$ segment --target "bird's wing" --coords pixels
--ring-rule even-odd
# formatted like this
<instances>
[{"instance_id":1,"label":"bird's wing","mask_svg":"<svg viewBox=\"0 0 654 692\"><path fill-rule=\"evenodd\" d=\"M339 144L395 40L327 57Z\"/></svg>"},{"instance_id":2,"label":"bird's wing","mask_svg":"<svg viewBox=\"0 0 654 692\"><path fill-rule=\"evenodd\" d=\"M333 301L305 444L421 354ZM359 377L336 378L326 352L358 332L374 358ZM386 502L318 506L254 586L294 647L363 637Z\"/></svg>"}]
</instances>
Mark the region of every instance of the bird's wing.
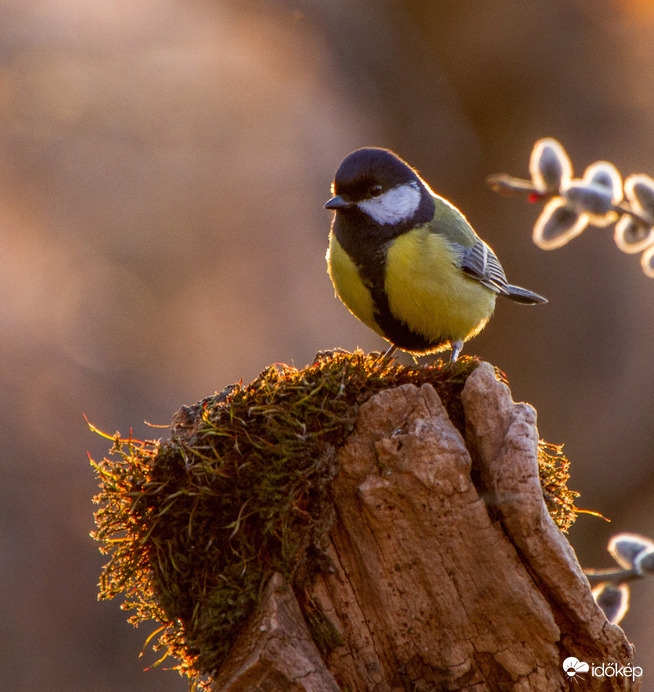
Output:
<instances>
[{"instance_id":1,"label":"bird's wing","mask_svg":"<svg viewBox=\"0 0 654 692\"><path fill-rule=\"evenodd\" d=\"M479 238L462 213L446 200L434 194L435 208L434 218L430 225L430 230L442 236L448 240L454 255L456 265L471 278L476 280L498 294L506 295L510 294L509 286L503 269L498 259L491 248Z\"/></svg>"},{"instance_id":2,"label":"bird's wing","mask_svg":"<svg viewBox=\"0 0 654 692\"><path fill-rule=\"evenodd\" d=\"M506 295L510 294L509 286L503 269L498 259L490 247L480 239L471 247L460 247L457 252L460 268L469 276L499 294Z\"/></svg>"}]
</instances>

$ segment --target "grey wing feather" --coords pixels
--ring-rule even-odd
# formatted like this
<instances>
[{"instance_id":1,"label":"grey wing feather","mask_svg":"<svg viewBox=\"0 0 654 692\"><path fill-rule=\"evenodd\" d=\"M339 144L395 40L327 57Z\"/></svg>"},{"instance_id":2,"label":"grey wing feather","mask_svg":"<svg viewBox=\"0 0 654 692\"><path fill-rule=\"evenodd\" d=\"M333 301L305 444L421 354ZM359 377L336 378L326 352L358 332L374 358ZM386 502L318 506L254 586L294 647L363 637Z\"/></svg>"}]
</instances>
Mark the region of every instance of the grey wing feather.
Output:
<instances>
[{"instance_id":1,"label":"grey wing feather","mask_svg":"<svg viewBox=\"0 0 654 692\"><path fill-rule=\"evenodd\" d=\"M507 296L516 302L530 305L548 302L547 300L538 294L523 288L509 284L507 280L503 269L498 259L490 247L480 239L472 246L468 247L458 246L459 267L469 276L499 295Z\"/></svg>"},{"instance_id":2,"label":"grey wing feather","mask_svg":"<svg viewBox=\"0 0 654 692\"><path fill-rule=\"evenodd\" d=\"M459 265L464 272L488 288L501 295L510 295L509 285L502 267L497 257L488 245L479 238L476 243L469 247L461 247L459 253L460 261Z\"/></svg>"}]
</instances>

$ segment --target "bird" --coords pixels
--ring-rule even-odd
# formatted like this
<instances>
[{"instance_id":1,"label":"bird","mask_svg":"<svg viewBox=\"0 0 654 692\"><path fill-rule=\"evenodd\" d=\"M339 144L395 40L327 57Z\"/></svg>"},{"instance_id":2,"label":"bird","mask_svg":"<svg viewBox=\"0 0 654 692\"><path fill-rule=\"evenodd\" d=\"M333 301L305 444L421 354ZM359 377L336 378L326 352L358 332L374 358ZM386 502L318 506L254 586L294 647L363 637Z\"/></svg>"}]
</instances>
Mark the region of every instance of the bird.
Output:
<instances>
[{"instance_id":1,"label":"bird","mask_svg":"<svg viewBox=\"0 0 654 692\"><path fill-rule=\"evenodd\" d=\"M391 344L385 355L390 356L398 348L415 356L451 350L451 363L456 361L465 342L477 335L486 325L493 313L497 295L505 296L518 303L529 305L547 303L546 299L536 293L508 283L503 268L491 247L478 236L463 214L446 199L436 194L411 166L389 149L365 146L350 153L339 166L332 184L332 196L323 207L334 212L326 257L329 274L337 296L358 319Z\"/></svg>"}]
</instances>

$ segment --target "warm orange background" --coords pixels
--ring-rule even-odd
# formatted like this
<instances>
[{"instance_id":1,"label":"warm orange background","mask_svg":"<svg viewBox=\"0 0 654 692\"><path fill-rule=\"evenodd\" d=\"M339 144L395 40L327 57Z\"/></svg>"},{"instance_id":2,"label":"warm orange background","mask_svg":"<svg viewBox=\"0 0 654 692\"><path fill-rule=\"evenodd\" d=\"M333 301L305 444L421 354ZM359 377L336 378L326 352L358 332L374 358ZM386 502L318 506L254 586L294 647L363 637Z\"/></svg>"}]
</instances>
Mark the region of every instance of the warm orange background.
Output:
<instances>
[{"instance_id":1,"label":"warm orange background","mask_svg":"<svg viewBox=\"0 0 654 692\"><path fill-rule=\"evenodd\" d=\"M654 281L644 277L637 259L618 252L610 230L591 229L560 251L542 252L529 239L539 208L493 195L483 183L488 173L526 174L530 148L538 137L555 136L566 146L578 174L595 159L609 159L624 173L654 173L654 16L651 3L598 0L283 1L227 0L6 0L0 4L0 628L0 687L15 690L186 690L186 684L173 673L140 671L156 657L136 658L150 629L131 630L117 604L95 602L102 558L89 537L95 483L85 452L102 458L108 445L85 427L83 412L101 429L158 438L142 421L167 424L175 410L279 360L304 366L319 349L332 347L380 349L384 343L351 317L334 296L323 262L330 215L322 209L335 168L349 151L361 145L389 146L418 168L433 187L456 203L501 258L510 280L548 296L550 304L529 309L501 300L489 328L463 351L478 354L507 372L515 396L537 406L542 437L565 445L573 464L571 486L582 491L581 506L603 512L612 524L582 515L569 536L584 566L610 565L604 546L613 532L634 531L654 537ZM624 629L638 647L637 660L654 680L654 579L634 585Z\"/></svg>"}]
</instances>

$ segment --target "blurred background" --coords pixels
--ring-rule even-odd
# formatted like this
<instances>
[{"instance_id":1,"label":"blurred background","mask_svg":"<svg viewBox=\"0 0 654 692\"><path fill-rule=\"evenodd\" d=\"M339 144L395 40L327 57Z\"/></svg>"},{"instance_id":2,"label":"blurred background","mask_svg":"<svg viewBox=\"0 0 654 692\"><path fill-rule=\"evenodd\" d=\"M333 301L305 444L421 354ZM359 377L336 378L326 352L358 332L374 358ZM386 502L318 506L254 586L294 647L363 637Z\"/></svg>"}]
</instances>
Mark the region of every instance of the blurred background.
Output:
<instances>
[{"instance_id":1,"label":"blurred background","mask_svg":"<svg viewBox=\"0 0 654 692\"><path fill-rule=\"evenodd\" d=\"M548 296L550 304L529 310L501 300L490 326L463 352L477 354L507 372L514 396L537 407L541 437L564 446L572 464L571 487L582 492L579 506L603 513L612 523L582 514L569 535L583 566L611 566L605 543L618 530L654 536L654 284L640 269L639 258L618 252L610 230L590 229L563 249L543 253L529 239L540 208L490 193L484 177L499 171L524 176L534 140L551 135L564 144L578 173L598 158L614 162L622 173L654 173L654 4L646 0L365 0L102 0L0 0L0 666L3 690L183 691L187 684L173 672L142 670L157 659L151 651L137 659L150 628L132 629L117 602L96 602L97 584L103 559L90 537L96 482L86 454L102 459L109 443L87 430L83 414L101 429L151 439L166 433L144 423L167 424L176 410L239 380L249 381L273 361L305 366L321 348L380 350L385 343L357 322L334 297L324 260L330 216L323 208L337 164L353 149L365 145L388 146L417 167L436 190L453 201L497 252L511 281ZM624 630L637 647L637 661L654 681L654 580L635 584Z\"/></svg>"}]
</instances>

